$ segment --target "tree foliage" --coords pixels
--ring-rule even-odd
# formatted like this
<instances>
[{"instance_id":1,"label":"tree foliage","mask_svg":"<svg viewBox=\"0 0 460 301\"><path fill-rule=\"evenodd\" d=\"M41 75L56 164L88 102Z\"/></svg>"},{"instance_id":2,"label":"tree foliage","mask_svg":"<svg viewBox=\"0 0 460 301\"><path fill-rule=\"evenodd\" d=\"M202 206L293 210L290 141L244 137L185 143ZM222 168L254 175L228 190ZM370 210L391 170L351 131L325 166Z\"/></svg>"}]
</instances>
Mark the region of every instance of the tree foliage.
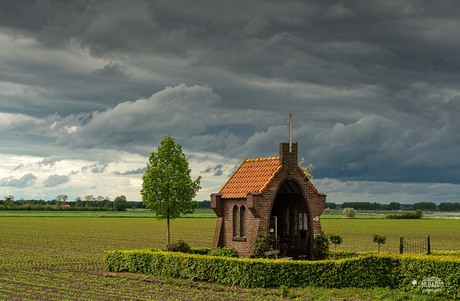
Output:
<instances>
[{"instance_id":1,"label":"tree foliage","mask_svg":"<svg viewBox=\"0 0 460 301\"><path fill-rule=\"evenodd\" d=\"M401 204L398 202L391 202L391 203L385 206L386 208L384 209L393 210L400 210L401 208Z\"/></svg>"},{"instance_id":2,"label":"tree foliage","mask_svg":"<svg viewBox=\"0 0 460 301\"><path fill-rule=\"evenodd\" d=\"M147 168L143 176L143 181L141 193L143 202L147 207L153 211L158 219L166 219L168 228L167 236L168 242L170 246L170 229L169 224L171 220L187 214L193 213L196 205L193 199L200 188L201 176L194 180L191 179L189 165L180 144L176 144L175 139L168 135L162 140L156 151L151 152Z\"/></svg>"},{"instance_id":3,"label":"tree foliage","mask_svg":"<svg viewBox=\"0 0 460 301\"><path fill-rule=\"evenodd\" d=\"M345 208L342 210L344 215L350 218L354 218L356 215L356 210L353 208Z\"/></svg>"},{"instance_id":4,"label":"tree foliage","mask_svg":"<svg viewBox=\"0 0 460 301\"><path fill-rule=\"evenodd\" d=\"M119 196L118 196L114 199L113 208L114 211L126 211L128 207L128 205L127 198L123 195Z\"/></svg>"},{"instance_id":5,"label":"tree foliage","mask_svg":"<svg viewBox=\"0 0 460 301\"><path fill-rule=\"evenodd\" d=\"M347 207L353 208L357 210L380 210L381 208L381 204L376 202L370 203L372 202L345 202L343 203L342 204L342 208L346 208Z\"/></svg>"},{"instance_id":6,"label":"tree foliage","mask_svg":"<svg viewBox=\"0 0 460 301\"><path fill-rule=\"evenodd\" d=\"M333 244L334 244L334 260L336 257L336 249L337 245L340 245L343 241L343 237L337 234L330 234L329 237L330 242Z\"/></svg>"},{"instance_id":7,"label":"tree foliage","mask_svg":"<svg viewBox=\"0 0 460 301\"><path fill-rule=\"evenodd\" d=\"M441 202L439 205L439 209L442 211L460 211L460 203L456 202L455 203L451 202Z\"/></svg>"},{"instance_id":8,"label":"tree foliage","mask_svg":"<svg viewBox=\"0 0 460 301\"><path fill-rule=\"evenodd\" d=\"M373 234L373 242L378 244L378 253L380 253L380 248L381 244L385 244L386 240L386 236L375 234Z\"/></svg>"},{"instance_id":9,"label":"tree foliage","mask_svg":"<svg viewBox=\"0 0 460 301\"><path fill-rule=\"evenodd\" d=\"M432 202L419 202L414 204L414 209L417 210L436 210L436 204Z\"/></svg>"}]
</instances>

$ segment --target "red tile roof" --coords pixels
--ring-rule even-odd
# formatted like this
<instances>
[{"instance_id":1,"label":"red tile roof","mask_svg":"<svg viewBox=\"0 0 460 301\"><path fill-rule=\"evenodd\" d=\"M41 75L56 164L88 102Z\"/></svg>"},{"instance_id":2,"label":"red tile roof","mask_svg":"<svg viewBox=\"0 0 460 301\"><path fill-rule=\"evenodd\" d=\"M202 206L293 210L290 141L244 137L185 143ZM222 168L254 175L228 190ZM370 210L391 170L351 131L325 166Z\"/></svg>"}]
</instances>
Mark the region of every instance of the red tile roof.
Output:
<instances>
[{"instance_id":1,"label":"red tile roof","mask_svg":"<svg viewBox=\"0 0 460 301\"><path fill-rule=\"evenodd\" d=\"M246 159L223 187L220 192L222 198L246 198L247 193L251 192L256 193L261 193L276 175L282 167L279 157L277 155L276 157L262 158Z\"/></svg>"}]
</instances>

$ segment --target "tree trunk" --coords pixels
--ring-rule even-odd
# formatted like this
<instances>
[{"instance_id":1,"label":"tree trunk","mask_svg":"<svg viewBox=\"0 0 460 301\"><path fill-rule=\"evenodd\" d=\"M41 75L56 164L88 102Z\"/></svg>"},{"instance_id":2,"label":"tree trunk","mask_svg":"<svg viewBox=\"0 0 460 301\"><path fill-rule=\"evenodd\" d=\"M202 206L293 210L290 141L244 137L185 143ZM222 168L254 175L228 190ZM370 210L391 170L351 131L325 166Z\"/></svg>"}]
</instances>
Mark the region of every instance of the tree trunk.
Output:
<instances>
[{"instance_id":1,"label":"tree trunk","mask_svg":"<svg viewBox=\"0 0 460 301\"><path fill-rule=\"evenodd\" d=\"M168 209L167 218L167 246L169 250L170 247L170 222L169 211Z\"/></svg>"}]
</instances>

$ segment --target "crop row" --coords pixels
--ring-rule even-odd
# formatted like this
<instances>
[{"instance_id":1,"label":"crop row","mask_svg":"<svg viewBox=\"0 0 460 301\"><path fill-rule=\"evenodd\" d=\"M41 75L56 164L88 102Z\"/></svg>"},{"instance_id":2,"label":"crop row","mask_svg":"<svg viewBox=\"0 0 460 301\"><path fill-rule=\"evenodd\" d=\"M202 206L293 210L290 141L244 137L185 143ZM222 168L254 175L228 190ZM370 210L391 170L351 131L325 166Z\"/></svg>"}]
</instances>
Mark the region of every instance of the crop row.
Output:
<instances>
[{"instance_id":1,"label":"crop row","mask_svg":"<svg viewBox=\"0 0 460 301\"><path fill-rule=\"evenodd\" d=\"M152 218L30 217L0 217L0 300L170 300L280 300L280 289L253 290L187 281L158 279L152 276L125 274L112 274L104 271L104 255L106 250L164 248L166 243L166 222ZM342 220L323 220L323 228L329 233L336 232L344 237L344 243L337 249L356 251L365 250L368 244L370 251L374 247L369 237L374 231L388 236L388 240L383 250L390 247L391 237L399 237L400 232L407 236L412 231L417 237L431 234L435 249L460 249L458 238L460 231L460 223L456 220L421 220L419 224L406 224L393 225L394 221L386 220ZM172 221L172 240L184 239L193 247L211 247L216 219L208 218L190 218ZM327 291L323 299L332 300L329 296L339 292ZM309 291L297 291L292 294L309 295ZM391 294L385 291L381 295Z\"/></svg>"}]
</instances>

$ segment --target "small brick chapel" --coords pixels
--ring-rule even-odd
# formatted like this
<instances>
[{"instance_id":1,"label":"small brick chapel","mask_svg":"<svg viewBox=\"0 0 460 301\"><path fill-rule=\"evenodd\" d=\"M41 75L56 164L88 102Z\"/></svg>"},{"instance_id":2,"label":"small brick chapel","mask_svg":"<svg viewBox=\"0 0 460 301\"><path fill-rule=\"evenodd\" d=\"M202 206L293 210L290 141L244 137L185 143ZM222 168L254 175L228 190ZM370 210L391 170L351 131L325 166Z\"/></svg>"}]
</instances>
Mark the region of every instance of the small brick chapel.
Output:
<instances>
[{"instance_id":1,"label":"small brick chapel","mask_svg":"<svg viewBox=\"0 0 460 301\"><path fill-rule=\"evenodd\" d=\"M314 186L298 165L298 143L280 143L279 156L263 158L246 159L229 179L219 192L211 194L211 206L218 218L212 248L225 247L236 249L240 257L250 257L253 253L253 245L259 234L265 234L270 233L274 250L280 250L280 254L285 257L313 259L313 249L314 235L321 233L320 216L325 209L326 195L318 192Z\"/></svg>"}]
</instances>

